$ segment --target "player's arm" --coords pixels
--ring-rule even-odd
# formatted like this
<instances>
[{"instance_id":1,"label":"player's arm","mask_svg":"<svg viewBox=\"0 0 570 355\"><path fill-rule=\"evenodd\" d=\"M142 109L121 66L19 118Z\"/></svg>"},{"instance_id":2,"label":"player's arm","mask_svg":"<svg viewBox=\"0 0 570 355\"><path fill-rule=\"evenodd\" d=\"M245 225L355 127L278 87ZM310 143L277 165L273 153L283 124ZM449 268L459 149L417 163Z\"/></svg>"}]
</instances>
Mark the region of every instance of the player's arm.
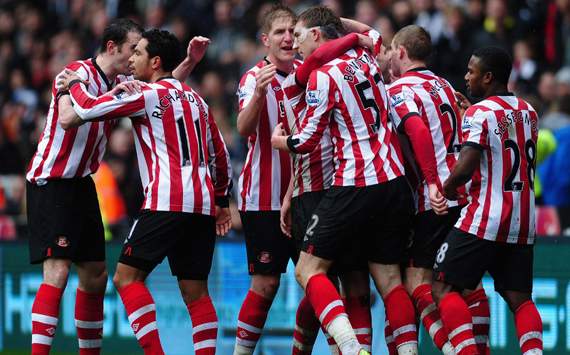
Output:
<instances>
[{"instance_id":1,"label":"player's arm","mask_svg":"<svg viewBox=\"0 0 570 355\"><path fill-rule=\"evenodd\" d=\"M238 92L238 97L240 110L237 119L237 127L238 133L242 136L247 137L255 132L258 124L261 111L265 106L267 90L268 85L272 80L276 73L276 68L274 64L267 64L258 71L255 75L249 74L244 77Z\"/></svg>"},{"instance_id":2,"label":"player's arm","mask_svg":"<svg viewBox=\"0 0 570 355\"><path fill-rule=\"evenodd\" d=\"M181 63L173 70L172 74L174 78L183 82L188 77L195 67L203 58L210 43L210 39L205 37L200 36L196 36L191 39L187 48L187 55Z\"/></svg>"},{"instance_id":3,"label":"player's arm","mask_svg":"<svg viewBox=\"0 0 570 355\"><path fill-rule=\"evenodd\" d=\"M307 122L300 132L294 135L287 136L281 124L277 125L273 133L271 140L273 148L292 152L296 154L302 154L309 153L315 149L319 144L323 134L330 121L330 117L334 104L334 95L336 86L328 74L318 71L313 71L311 74L305 96L305 100L307 104L306 117L303 121Z\"/></svg>"},{"instance_id":4,"label":"player's arm","mask_svg":"<svg viewBox=\"0 0 570 355\"><path fill-rule=\"evenodd\" d=\"M66 130L79 126L85 123L77 114L74 110L71 99L69 93L56 96L58 108L58 122L63 129Z\"/></svg>"},{"instance_id":5,"label":"player's arm","mask_svg":"<svg viewBox=\"0 0 570 355\"><path fill-rule=\"evenodd\" d=\"M478 112L477 107L471 106L466 112L463 120L462 131L464 141L459 158L454 167L449 177L444 183L443 188L445 197L449 199L455 200L459 198L457 188L468 182L477 168L479 167L483 151L489 148L488 143L488 129L483 112Z\"/></svg>"},{"instance_id":6,"label":"player's arm","mask_svg":"<svg viewBox=\"0 0 570 355\"><path fill-rule=\"evenodd\" d=\"M223 207L228 207L229 203L229 198L232 187L232 171L228 149L218 128L214 118L210 111L207 118L207 132L208 154L208 163L214 185L215 191L216 205Z\"/></svg>"},{"instance_id":7,"label":"player's arm","mask_svg":"<svg viewBox=\"0 0 570 355\"><path fill-rule=\"evenodd\" d=\"M282 202L280 212L280 226L282 231L286 236L290 238L292 237L291 232L292 219L291 214L291 201L294 188L294 174L291 174L290 180L288 186L288 188Z\"/></svg>"},{"instance_id":8,"label":"player's arm","mask_svg":"<svg viewBox=\"0 0 570 355\"><path fill-rule=\"evenodd\" d=\"M139 116L145 113L145 104L143 92L129 96L123 95L114 95L116 96L105 95L98 97L94 97L88 93L83 83L75 73L67 70L64 78L66 85L69 89L71 99L74 105L73 107L75 111L82 120L104 120L113 119L130 116Z\"/></svg>"}]
</instances>

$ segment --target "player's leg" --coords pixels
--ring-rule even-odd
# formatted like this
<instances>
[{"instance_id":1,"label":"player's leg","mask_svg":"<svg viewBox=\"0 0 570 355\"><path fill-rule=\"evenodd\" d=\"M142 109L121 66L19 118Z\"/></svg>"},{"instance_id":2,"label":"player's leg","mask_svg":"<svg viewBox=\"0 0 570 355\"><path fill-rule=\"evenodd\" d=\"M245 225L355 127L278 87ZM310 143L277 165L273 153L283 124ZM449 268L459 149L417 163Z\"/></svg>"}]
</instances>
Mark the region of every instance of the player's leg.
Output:
<instances>
[{"instance_id":1,"label":"player's leg","mask_svg":"<svg viewBox=\"0 0 570 355\"><path fill-rule=\"evenodd\" d=\"M412 244L408 251L410 259L407 263L405 274L405 285L408 292L412 297L417 314L436 347L446 354L454 354L453 348L448 339L448 334L441 322L440 315L431 293L431 286L433 278L433 266L435 261L436 253L460 215L461 207L451 207L446 215L438 216L431 210L417 214L414 221L414 232Z\"/></svg>"},{"instance_id":2,"label":"player's leg","mask_svg":"<svg viewBox=\"0 0 570 355\"><path fill-rule=\"evenodd\" d=\"M360 344L365 349L370 352L372 347L372 325L370 297L370 283L368 270L361 270L359 271L350 271L342 272L340 277L342 288L343 300L348 317Z\"/></svg>"},{"instance_id":3,"label":"player's leg","mask_svg":"<svg viewBox=\"0 0 570 355\"><path fill-rule=\"evenodd\" d=\"M518 339L522 354L531 355L537 355L542 354L543 346L542 340L543 326L541 318L532 299L533 265L533 245L501 245L501 250L497 259L497 263L489 271L495 282L495 288L507 303L514 316Z\"/></svg>"},{"instance_id":4,"label":"player's leg","mask_svg":"<svg viewBox=\"0 0 570 355\"><path fill-rule=\"evenodd\" d=\"M410 240L412 217L414 212L412 196L409 186L404 178L399 178L379 186L378 195L373 198L370 208L377 205L377 211L367 230L367 240L366 247L370 273L379 292L383 299L388 320L393 331L394 340L399 354L417 354L417 330L415 312L412 302L402 283L400 263L404 260L406 246Z\"/></svg>"},{"instance_id":5,"label":"player's leg","mask_svg":"<svg viewBox=\"0 0 570 355\"><path fill-rule=\"evenodd\" d=\"M160 341L156 320L156 306L152 297L144 282L149 273L164 259L173 244L175 244L182 213L151 211L145 210L140 213L139 217L134 223L122 249L117 266L113 281L127 312L129 321L139 344L146 354L164 354Z\"/></svg>"},{"instance_id":6,"label":"player's leg","mask_svg":"<svg viewBox=\"0 0 570 355\"><path fill-rule=\"evenodd\" d=\"M30 233L29 245L30 253L30 263L35 264L43 263L43 281L36 294L32 308L32 355L48 354L57 328L61 298L67 282L72 261L79 250L78 246L81 235L81 222L82 210L74 203L78 194L77 190L80 179L67 179L50 181L40 186L28 182L26 191L27 203L28 224Z\"/></svg>"},{"instance_id":7,"label":"player's leg","mask_svg":"<svg viewBox=\"0 0 570 355\"><path fill-rule=\"evenodd\" d=\"M188 214L187 222L185 230L193 230L191 237L182 232L179 236L178 242L169 254L168 258L172 273L177 278L182 297L187 307L192 323L192 333L194 345L194 351L196 355L214 355L216 351L216 343L218 328L218 320L216 312L208 291L208 279L213 258L216 234L214 217L204 215Z\"/></svg>"},{"instance_id":8,"label":"player's leg","mask_svg":"<svg viewBox=\"0 0 570 355\"><path fill-rule=\"evenodd\" d=\"M481 283L480 283L475 290L465 290L462 294L467 304L472 317L474 336L480 353L486 355L490 354L489 332L490 330L490 311L488 299Z\"/></svg>"},{"instance_id":9,"label":"player's leg","mask_svg":"<svg viewBox=\"0 0 570 355\"><path fill-rule=\"evenodd\" d=\"M449 339L458 355L473 354L480 354L475 341L473 331L472 317L468 307L461 294L464 289L475 289L495 256L496 250L495 243L480 239L475 236L454 228L447 237L437 253L434 269L436 279L432 287L432 296L438 306L442 322L449 335Z\"/></svg>"},{"instance_id":10,"label":"player's leg","mask_svg":"<svg viewBox=\"0 0 570 355\"><path fill-rule=\"evenodd\" d=\"M81 236L79 243L78 254L74 259L77 269L79 283L76 291L75 314L75 321L80 355L96 355L101 353L103 330L103 310L104 298L108 277L105 262L105 248L104 231L95 187L91 179L85 179L81 187L81 192L78 197L78 204L84 212L82 217Z\"/></svg>"},{"instance_id":11,"label":"player's leg","mask_svg":"<svg viewBox=\"0 0 570 355\"><path fill-rule=\"evenodd\" d=\"M280 213L276 211L268 211L266 212L244 212L240 214L244 228L248 262L248 268L251 279L250 288L243 302L239 313L234 354L244 355L253 353L260 337L270 308L279 286L281 273L286 272L287 264L294 251L293 241L287 238L280 230Z\"/></svg>"}]
</instances>

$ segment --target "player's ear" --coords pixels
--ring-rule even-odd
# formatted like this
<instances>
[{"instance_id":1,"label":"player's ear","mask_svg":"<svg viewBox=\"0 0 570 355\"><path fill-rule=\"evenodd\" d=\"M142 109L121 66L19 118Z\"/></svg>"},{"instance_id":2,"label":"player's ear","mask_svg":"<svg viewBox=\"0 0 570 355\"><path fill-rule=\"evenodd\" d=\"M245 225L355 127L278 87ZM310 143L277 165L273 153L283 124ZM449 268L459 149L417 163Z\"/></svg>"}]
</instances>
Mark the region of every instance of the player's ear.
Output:
<instances>
[{"instance_id":1,"label":"player's ear","mask_svg":"<svg viewBox=\"0 0 570 355\"><path fill-rule=\"evenodd\" d=\"M116 45L114 41L110 40L106 42L106 52L109 54L114 54L114 50L116 47Z\"/></svg>"},{"instance_id":2,"label":"player's ear","mask_svg":"<svg viewBox=\"0 0 570 355\"><path fill-rule=\"evenodd\" d=\"M269 37L267 33L261 33L260 38L262 42L265 47L269 47Z\"/></svg>"},{"instance_id":3,"label":"player's ear","mask_svg":"<svg viewBox=\"0 0 570 355\"><path fill-rule=\"evenodd\" d=\"M161 62L161 58L158 56L154 56L154 57L150 59L151 63L151 68L156 71L160 69L162 64Z\"/></svg>"},{"instance_id":4,"label":"player's ear","mask_svg":"<svg viewBox=\"0 0 570 355\"><path fill-rule=\"evenodd\" d=\"M494 77L492 72L485 72L483 76L483 83L488 85L489 84L493 81Z\"/></svg>"}]
</instances>

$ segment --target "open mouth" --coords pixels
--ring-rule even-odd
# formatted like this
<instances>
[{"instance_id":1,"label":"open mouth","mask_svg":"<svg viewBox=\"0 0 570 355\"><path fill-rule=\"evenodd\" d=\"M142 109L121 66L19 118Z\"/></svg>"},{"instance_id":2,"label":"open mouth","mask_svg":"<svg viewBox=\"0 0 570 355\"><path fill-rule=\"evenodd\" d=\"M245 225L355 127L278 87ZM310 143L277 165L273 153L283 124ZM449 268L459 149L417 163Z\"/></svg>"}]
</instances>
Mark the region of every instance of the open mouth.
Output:
<instances>
[{"instance_id":1,"label":"open mouth","mask_svg":"<svg viewBox=\"0 0 570 355\"><path fill-rule=\"evenodd\" d=\"M280 48L283 50L288 51L292 51L293 49L293 47L291 46L285 46Z\"/></svg>"}]
</instances>

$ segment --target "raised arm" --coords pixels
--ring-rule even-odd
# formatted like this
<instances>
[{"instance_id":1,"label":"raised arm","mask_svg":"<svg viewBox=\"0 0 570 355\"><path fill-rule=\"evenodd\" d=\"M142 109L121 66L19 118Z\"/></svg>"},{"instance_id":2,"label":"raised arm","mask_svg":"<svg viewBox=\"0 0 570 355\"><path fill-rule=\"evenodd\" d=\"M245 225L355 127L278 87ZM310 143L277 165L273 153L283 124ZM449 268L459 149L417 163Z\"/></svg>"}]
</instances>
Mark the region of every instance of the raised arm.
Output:
<instances>
[{"instance_id":1,"label":"raised arm","mask_svg":"<svg viewBox=\"0 0 570 355\"><path fill-rule=\"evenodd\" d=\"M172 73L173 77L183 82L184 82L196 66L202 59L205 54L208 47L211 42L209 38L204 37L200 36L196 36L191 39L187 48L187 55L181 63L174 69Z\"/></svg>"}]
</instances>

